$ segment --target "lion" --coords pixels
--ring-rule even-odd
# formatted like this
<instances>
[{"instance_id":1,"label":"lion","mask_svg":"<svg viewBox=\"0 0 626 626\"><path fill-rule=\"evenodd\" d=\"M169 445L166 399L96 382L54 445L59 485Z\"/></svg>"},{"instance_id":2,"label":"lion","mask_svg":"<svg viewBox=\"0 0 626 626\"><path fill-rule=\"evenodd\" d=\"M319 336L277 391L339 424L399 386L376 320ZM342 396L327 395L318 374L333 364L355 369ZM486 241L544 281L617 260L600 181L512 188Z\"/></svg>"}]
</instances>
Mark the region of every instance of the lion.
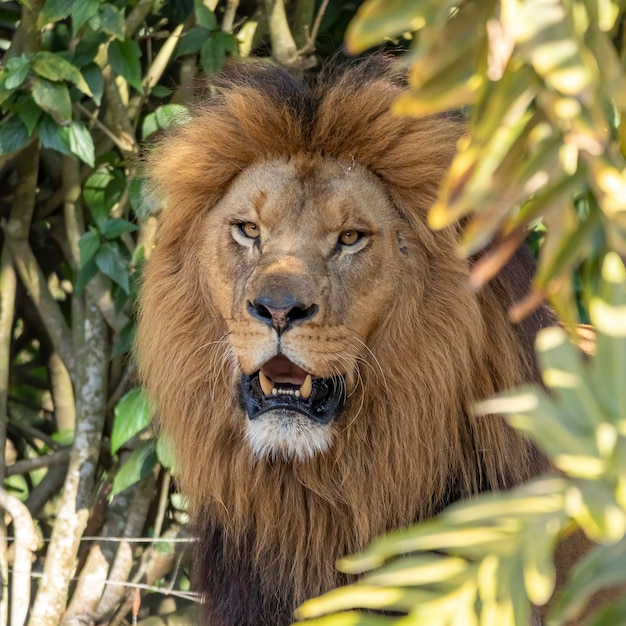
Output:
<instances>
[{"instance_id":1,"label":"lion","mask_svg":"<svg viewBox=\"0 0 626 626\"><path fill-rule=\"evenodd\" d=\"M473 418L472 403L539 377L532 347L537 331L557 321L545 306L518 325L511 324L507 310L530 288L534 262L525 250L518 251L501 273L478 293L467 287L473 261L456 254L460 225L433 232L426 220L463 132L463 119L452 112L419 119L394 115L393 103L406 88L403 72L384 57L371 57L306 81L265 62L243 62L227 69L187 123L174 127L151 149L145 165L155 193L163 203L158 244L145 269L140 301L137 343L141 377L155 406L159 428L173 444L179 488L187 496L196 534L195 585L203 597L203 623L220 626L279 626L291 623L298 603L348 581L334 566L337 558L363 550L377 536L435 515L452 503L484 491L508 489L548 469L548 461L534 446L499 417Z\"/></svg>"}]
</instances>

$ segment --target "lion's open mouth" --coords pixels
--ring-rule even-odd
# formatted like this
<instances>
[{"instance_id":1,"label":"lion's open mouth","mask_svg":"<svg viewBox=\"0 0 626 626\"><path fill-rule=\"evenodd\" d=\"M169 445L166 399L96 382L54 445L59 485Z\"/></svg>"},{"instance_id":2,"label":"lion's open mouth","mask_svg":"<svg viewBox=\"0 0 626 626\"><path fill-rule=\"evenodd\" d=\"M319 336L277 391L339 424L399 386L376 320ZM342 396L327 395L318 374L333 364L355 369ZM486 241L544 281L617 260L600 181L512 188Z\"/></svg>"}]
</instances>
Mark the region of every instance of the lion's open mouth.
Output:
<instances>
[{"instance_id":1,"label":"lion's open mouth","mask_svg":"<svg viewBox=\"0 0 626 626\"><path fill-rule=\"evenodd\" d=\"M269 411L284 410L300 413L320 424L326 424L339 414L345 404L346 396L344 379L340 377L332 378L316 378L292 362L283 355L277 355L264 364L259 371L251 375L243 374L241 378L241 397L249 418L253 420Z\"/></svg>"}]
</instances>

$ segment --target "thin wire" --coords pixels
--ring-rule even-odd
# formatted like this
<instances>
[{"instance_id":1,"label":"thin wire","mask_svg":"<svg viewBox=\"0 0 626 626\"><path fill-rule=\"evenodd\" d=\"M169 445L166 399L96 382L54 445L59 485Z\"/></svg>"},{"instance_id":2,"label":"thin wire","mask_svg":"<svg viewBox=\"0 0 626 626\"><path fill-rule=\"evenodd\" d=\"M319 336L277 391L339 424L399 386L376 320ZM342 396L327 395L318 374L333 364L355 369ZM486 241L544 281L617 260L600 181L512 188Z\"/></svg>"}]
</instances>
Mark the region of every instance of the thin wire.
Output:
<instances>
[{"instance_id":1,"label":"thin wire","mask_svg":"<svg viewBox=\"0 0 626 626\"><path fill-rule=\"evenodd\" d=\"M162 538L158 537L154 538L136 537L132 538L112 537L90 536L85 536L80 539L80 541L94 541L117 542L122 543L126 542L131 543L192 543L198 540L195 538ZM51 541L51 538L41 538L39 539L45 543ZM8 537L7 541L15 541L15 537Z\"/></svg>"},{"instance_id":2,"label":"thin wire","mask_svg":"<svg viewBox=\"0 0 626 626\"><path fill-rule=\"evenodd\" d=\"M172 596L197 602L200 602L200 594L195 592L176 591L171 589L153 586L142 583L137 583L107 580L101 581L106 585L118 586L144 590L162 594L168 596ZM67 578L54 575L47 575L40 572L30 572L31 578L51 578L68 582L75 582L89 577L71 577ZM25 572L15 572L14 568L9 568L9 572L14 575Z\"/></svg>"}]
</instances>

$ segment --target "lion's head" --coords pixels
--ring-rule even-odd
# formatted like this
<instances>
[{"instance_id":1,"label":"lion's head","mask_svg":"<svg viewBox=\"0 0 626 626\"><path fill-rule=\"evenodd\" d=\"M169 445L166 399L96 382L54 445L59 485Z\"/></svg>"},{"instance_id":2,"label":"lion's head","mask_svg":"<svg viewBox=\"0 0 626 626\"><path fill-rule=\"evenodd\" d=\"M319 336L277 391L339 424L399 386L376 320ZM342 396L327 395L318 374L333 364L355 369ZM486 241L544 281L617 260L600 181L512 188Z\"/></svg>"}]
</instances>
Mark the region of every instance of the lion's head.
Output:
<instances>
[{"instance_id":1,"label":"lion's head","mask_svg":"<svg viewBox=\"0 0 626 626\"><path fill-rule=\"evenodd\" d=\"M161 217L160 240L145 273L138 337L141 373L157 409L159 425L174 444L180 485L188 495L203 543L201 587L208 592L210 609L220 624L281 624L289 619L293 604L338 582L333 560L362 547L376 535L433 514L452 501L484 489L508 487L543 468L533 448L496 417L478 420L469 417L471 402L534 376L528 348L539 317L518 331L508 321L507 308L528 286L529 274L519 255L504 274L478 295L467 289L469 263L455 254L457 229L431 232L425 221L463 128L457 117L445 115L418 120L394 116L392 104L405 87L400 76L385 60L375 59L323 75L311 86L270 65L246 64L230 69L211 98L152 150L147 166L156 190L167 206Z\"/></svg>"}]
</instances>

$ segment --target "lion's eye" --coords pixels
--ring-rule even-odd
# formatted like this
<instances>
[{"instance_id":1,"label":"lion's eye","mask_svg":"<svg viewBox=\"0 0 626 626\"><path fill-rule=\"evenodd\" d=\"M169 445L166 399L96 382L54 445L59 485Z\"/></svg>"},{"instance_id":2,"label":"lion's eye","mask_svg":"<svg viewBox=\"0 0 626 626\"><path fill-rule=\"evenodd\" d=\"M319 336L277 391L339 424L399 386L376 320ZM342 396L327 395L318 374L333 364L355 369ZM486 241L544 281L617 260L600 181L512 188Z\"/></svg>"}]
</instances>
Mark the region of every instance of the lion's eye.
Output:
<instances>
[{"instance_id":1,"label":"lion's eye","mask_svg":"<svg viewBox=\"0 0 626 626\"><path fill-rule=\"evenodd\" d=\"M339 243L346 246L351 246L355 244L363 238L364 233L356 230L346 230L340 234L339 239Z\"/></svg>"},{"instance_id":2,"label":"lion's eye","mask_svg":"<svg viewBox=\"0 0 626 626\"><path fill-rule=\"evenodd\" d=\"M252 239L257 239L260 235L260 230L257 224L250 222L246 222L238 224L239 231L247 238Z\"/></svg>"}]
</instances>

